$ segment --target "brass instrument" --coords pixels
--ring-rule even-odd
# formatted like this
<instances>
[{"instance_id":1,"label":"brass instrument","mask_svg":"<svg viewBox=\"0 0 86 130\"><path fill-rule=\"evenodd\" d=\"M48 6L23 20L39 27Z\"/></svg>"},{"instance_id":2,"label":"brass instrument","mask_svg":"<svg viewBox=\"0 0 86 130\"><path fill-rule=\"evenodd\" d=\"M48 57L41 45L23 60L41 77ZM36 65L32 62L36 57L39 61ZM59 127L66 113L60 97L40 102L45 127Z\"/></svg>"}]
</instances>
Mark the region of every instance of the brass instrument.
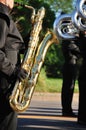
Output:
<instances>
[{"instance_id":1,"label":"brass instrument","mask_svg":"<svg viewBox=\"0 0 86 130\"><path fill-rule=\"evenodd\" d=\"M10 94L9 101L10 105L13 109L14 110L18 112L22 112L26 110L29 106L31 100L35 87L40 71L41 68L44 61L45 56L47 51L49 47L52 43L58 43L58 41L56 35L52 34L54 33L50 31L48 31L43 39L39 45L39 38L40 32L42 28L43 16L44 18L45 12L45 7L44 9L43 7L38 10L37 14L34 15L34 21L32 30L30 36L30 41L28 43L28 49L26 54L23 60L22 64L22 68L24 68L28 73L28 74L27 78L23 80L20 83L18 79L17 80L15 84L14 88L11 95Z\"/></svg>"},{"instance_id":2,"label":"brass instrument","mask_svg":"<svg viewBox=\"0 0 86 130\"><path fill-rule=\"evenodd\" d=\"M86 31L86 0L77 0L75 9L74 10L71 14L63 14L56 18L54 25L54 30L56 34L59 38L68 40L73 39L74 39L78 36L79 36L80 31Z\"/></svg>"},{"instance_id":3,"label":"brass instrument","mask_svg":"<svg viewBox=\"0 0 86 130\"><path fill-rule=\"evenodd\" d=\"M80 17L79 13L75 10L72 14L72 21L75 27L80 31L85 31L86 29L86 20L84 18Z\"/></svg>"},{"instance_id":4,"label":"brass instrument","mask_svg":"<svg viewBox=\"0 0 86 130\"><path fill-rule=\"evenodd\" d=\"M85 19L86 19L86 0L77 0L77 2L76 7L77 11L82 18Z\"/></svg>"},{"instance_id":5,"label":"brass instrument","mask_svg":"<svg viewBox=\"0 0 86 130\"><path fill-rule=\"evenodd\" d=\"M85 31L86 29L86 0L77 0L76 7L76 8L73 13L72 18L73 23L75 26L75 27L81 31Z\"/></svg>"},{"instance_id":6,"label":"brass instrument","mask_svg":"<svg viewBox=\"0 0 86 130\"><path fill-rule=\"evenodd\" d=\"M59 18L58 16L54 22L54 30L57 36L62 39L70 39L68 40L73 39L74 39L78 32L78 30L79 29L75 28L74 24L73 24L71 19L72 15L73 14L63 14L59 16Z\"/></svg>"}]
</instances>

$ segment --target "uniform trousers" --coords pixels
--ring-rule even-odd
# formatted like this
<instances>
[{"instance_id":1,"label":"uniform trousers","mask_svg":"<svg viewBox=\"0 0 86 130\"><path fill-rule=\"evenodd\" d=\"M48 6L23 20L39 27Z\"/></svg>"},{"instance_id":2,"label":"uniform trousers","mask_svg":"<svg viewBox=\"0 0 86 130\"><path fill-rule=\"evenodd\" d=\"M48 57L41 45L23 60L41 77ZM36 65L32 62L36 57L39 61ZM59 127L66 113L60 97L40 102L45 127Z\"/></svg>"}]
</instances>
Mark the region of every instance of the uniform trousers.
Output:
<instances>
[{"instance_id":1,"label":"uniform trousers","mask_svg":"<svg viewBox=\"0 0 86 130\"><path fill-rule=\"evenodd\" d=\"M15 112L10 112L9 114L4 116L2 115L0 115L0 130L16 130L17 128L17 113Z\"/></svg>"},{"instance_id":2,"label":"uniform trousers","mask_svg":"<svg viewBox=\"0 0 86 130\"><path fill-rule=\"evenodd\" d=\"M65 60L63 67L63 78L62 91L61 96L62 108L62 112L65 113L71 113L72 111L72 103L74 88L76 78L78 70L78 66L77 61L79 60L80 56L80 52L79 45L77 44L72 43L68 42L70 43L63 43L62 46L63 55Z\"/></svg>"},{"instance_id":3,"label":"uniform trousers","mask_svg":"<svg viewBox=\"0 0 86 130\"><path fill-rule=\"evenodd\" d=\"M80 46L82 56L83 60L82 65L80 69L79 80L79 102L78 117L78 122L86 125L86 37L84 38L82 38L80 42L81 43Z\"/></svg>"},{"instance_id":4,"label":"uniform trousers","mask_svg":"<svg viewBox=\"0 0 86 130\"><path fill-rule=\"evenodd\" d=\"M9 100L10 90L12 90L7 88L9 84L8 80L5 78L7 77L3 78L5 77L1 77L0 80L0 86L1 84L0 91L0 130L16 130L17 128L17 113L10 107ZM3 76L2 74L1 76Z\"/></svg>"}]
</instances>

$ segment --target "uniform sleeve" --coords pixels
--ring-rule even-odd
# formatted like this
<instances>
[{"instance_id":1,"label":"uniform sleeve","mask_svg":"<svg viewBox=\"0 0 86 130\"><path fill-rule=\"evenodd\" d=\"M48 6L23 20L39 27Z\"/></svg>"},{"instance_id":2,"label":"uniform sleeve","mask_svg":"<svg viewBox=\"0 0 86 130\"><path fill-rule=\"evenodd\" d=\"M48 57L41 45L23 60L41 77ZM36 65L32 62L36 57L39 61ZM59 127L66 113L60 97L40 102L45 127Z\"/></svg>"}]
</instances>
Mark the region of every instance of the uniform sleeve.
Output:
<instances>
[{"instance_id":1,"label":"uniform sleeve","mask_svg":"<svg viewBox=\"0 0 86 130\"><path fill-rule=\"evenodd\" d=\"M6 38L7 36L8 31L8 27L6 21L2 18L0 16L0 49L2 49L4 47Z\"/></svg>"},{"instance_id":2,"label":"uniform sleeve","mask_svg":"<svg viewBox=\"0 0 86 130\"><path fill-rule=\"evenodd\" d=\"M8 28L9 24L8 26L9 20L10 22L8 15L7 17L7 13L6 15L4 11L2 11L2 13L0 9L0 72L1 71L6 74L8 75L12 74L13 70L13 67L9 61L6 57L4 49L6 39L8 32L9 26Z\"/></svg>"}]
</instances>

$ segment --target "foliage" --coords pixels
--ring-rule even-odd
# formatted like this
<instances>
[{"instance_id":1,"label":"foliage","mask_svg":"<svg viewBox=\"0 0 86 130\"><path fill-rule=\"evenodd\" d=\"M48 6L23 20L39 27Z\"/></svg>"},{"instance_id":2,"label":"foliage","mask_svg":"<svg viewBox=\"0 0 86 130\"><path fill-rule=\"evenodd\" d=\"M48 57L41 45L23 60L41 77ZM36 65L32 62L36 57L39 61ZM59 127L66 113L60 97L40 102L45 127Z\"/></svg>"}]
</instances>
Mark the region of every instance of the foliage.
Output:
<instances>
[{"instance_id":1,"label":"foliage","mask_svg":"<svg viewBox=\"0 0 86 130\"><path fill-rule=\"evenodd\" d=\"M18 28L21 33L22 36L23 36L23 38L26 37L26 35L28 35L29 32L30 32L30 29L31 29L31 14L32 14L32 11L27 8L21 6L17 6L15 5L14 9L13 9L13 13L12 13L13 18L16 23L17 24ZM27 2L23 1L23 4ZM22 2L20 2L21 0L19 2L22 3ZM18 1L17 2L18 2Z\"/></svg>"},{"instance_id":2,"label":"foliage","mask_svg":"<svg viewBox=\"0 0 86 130\"><path fill-rule=\"evenodd\" d=\"M13 0L16 2L23 4L28 4L28 0Z\"/></svg>"},{"instance_id":3,"label":"foliage","mask_svg":"<svg viewBox=\"0 0 86 130\"><path fill-rule=\"evenodd\" d=\"M61 92L62 88L62 78L50 78L46 77L46 74L44 69L42 69L39 76L37 84L35 88L35 91L38 92ZM76 81L75 85L74 92L77 92L75 93L79 92L78 83L78 81Z\"/></svg>"},{"instance_id":4,"label":"foliage","mask_svg":"<svg viewBox=\"0 0 86 130\"><path fill-rule=\"evenodd\" d=\"M64 60L63 57L61 49L61 44L57 45L58 44L53 44L49 49L46 56L44 64L44 66L46 73L47 76L50 77L56 78L57 77L62 77L62 68Z\"/></svg>"},{"instance_id":5,"label":"foliage","mask_svg":"<svg viewBox=\"0 0 86 130\"><path fill-rule=\"evenodd\" d=\"M47 78L46 75L45 71L46 70L42 69L38 79L37 86L36 84L35 91L38 92L61 92L62 80L60 79Z\"/></svg>"},{"instance_id":6,"label":"foliage","mask_svg":"<svg viewBox=\"0 0 86 130\"><path fill-rule=\"evenodd\" d=\"M60 10L64 11L65 13L69 13L74 9L74 5L76 0L72 1L73 0L49 0L51 1L47 0L40 0L43 1L50 5L52 10L55 10L53 11L58 12Z\"/></svg>"}]
</instances>

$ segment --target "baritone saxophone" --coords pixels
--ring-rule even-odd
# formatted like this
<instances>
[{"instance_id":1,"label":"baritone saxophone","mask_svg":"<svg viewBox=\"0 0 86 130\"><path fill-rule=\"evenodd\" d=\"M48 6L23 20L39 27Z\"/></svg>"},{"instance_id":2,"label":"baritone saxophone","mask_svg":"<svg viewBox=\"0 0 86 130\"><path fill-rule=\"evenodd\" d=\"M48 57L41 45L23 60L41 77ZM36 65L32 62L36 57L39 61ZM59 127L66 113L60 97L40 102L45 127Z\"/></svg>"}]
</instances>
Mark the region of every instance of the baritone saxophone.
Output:
<instances>
[{"instance_id":1,"label":"baritone saxophone","mask_svg":"<svg viewBox=\"0 0 86 130\"><path fill-rule=\"evenodd\" d=\"M30 35L30 39L28 43L28 47L26 55L25 55L21 65L22 69L23 68L28 72L28 76L24 80L20 81L17 79L16 84L15 82L14 88L9 98L9 101L10 105L14 111L18 112L22 112L26 110L28 108L31 101L32 96L37 82L38 77L40 73L41 68L44 61L44 59L48 49L52 43L58 43L57 37L53 32L48 30L48 31L45 35L42 41L39 44L39 38L40 32L42 28L42 24L45 13L45 8L43 7L41 7L35 15L34 13L34 22L32 22L33 25L32 30Z\"/></svg>"}]
</instances>

